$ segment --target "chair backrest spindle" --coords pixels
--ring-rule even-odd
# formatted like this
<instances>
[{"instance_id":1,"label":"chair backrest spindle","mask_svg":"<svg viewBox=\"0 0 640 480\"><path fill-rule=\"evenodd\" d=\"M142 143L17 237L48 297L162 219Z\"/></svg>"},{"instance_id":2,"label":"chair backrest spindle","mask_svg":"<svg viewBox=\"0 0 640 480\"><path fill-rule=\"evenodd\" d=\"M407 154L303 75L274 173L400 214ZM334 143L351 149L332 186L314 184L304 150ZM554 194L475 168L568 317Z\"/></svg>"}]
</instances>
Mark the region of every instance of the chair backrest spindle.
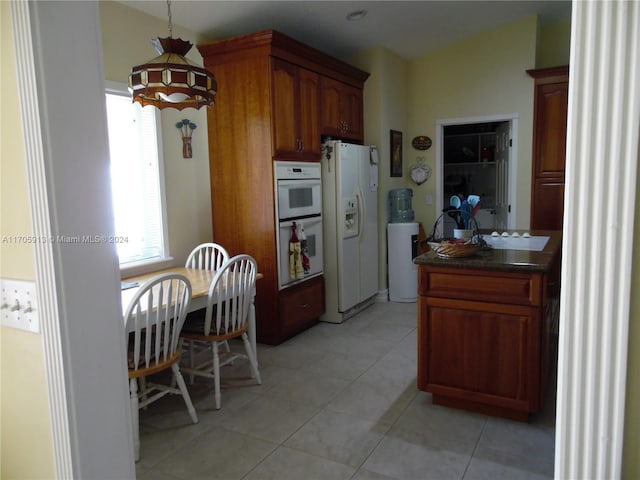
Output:
<instances>
[{"instance_id":1,"label":"chair backrest spindle","mask_svg":"<svg viewBox=\"0 0 640 480\"><path fill-rule=\"evenodd\" d=\"M188 257L185 263L185 267L192 268L210 270L217 270L229 259L229 255L225 249L221 245L214 243L203 243L194 248Z\"/></svg>"},{"instance_id":2,"label":"chair backrest spindle","mask_svg":"<svg viewBox=\"0 0 640 480\"><path fill-rule=\"evenodd\" d=\"M257 266L255 260L251 256L242 254L231 258L216 273L210 287L205 317L204 330L204 335L222 335L247 328L248 315L254 291L257 272Z\"/></svg>"},{"instance_id":3,"label":"chair backrest spindle","mask_svg":"<svg viewBox=\"0 0 640 480\"><path fill-rule=\"evenodd\" d=\"M191 285L186 277L178 274L165 274L153 278L144 283L138 290L125 311L126 330L129 338L129 368L136 370L167 361L177 354L179 343L179 337L191 300Z\"/></svg>"}]
</instances>

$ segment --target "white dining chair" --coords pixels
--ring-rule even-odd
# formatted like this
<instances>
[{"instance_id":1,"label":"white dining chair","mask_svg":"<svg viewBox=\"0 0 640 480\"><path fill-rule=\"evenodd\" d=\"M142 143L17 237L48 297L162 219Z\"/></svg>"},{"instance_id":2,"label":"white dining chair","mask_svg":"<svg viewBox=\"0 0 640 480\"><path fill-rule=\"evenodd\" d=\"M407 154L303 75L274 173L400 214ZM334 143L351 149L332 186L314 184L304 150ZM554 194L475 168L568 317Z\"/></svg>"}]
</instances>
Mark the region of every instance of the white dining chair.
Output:
<instances>
[{"instance_id":1,"label":"white dining chair","mask_svg":"<svg viewBox=\"0 0 640 480\"><path fill-rule=\"evenodd\" d=\"M196 246L190 253L185 263L186 268L204 269L213 271L217 270L229 259L229 255L225 248L218 244L213 242L207 242ZM193 344L189 346L190 363L193 364L194 360L193 358L195 354ZM230 347L226 340L223 344L226 351L230 353ZM194 383L194 375L190 373L189 378L190 385ZM197 313L188 315L188 318L199 315Z\"/></svg>"},{"instance_id":2,"label":"white dining chair","mask_svg":"<svg viewBox=\"0 0 640 480\"><path fill-rule=\"evenodd\" d=\"M252 306L257 272L257 265L254 258L244 253L230 258L216 273L209 290L205 314L199 318L186 322L181 335L183 341L197 348L198 357L205 356L200 364L194 365L192 358L188 367L183 367L183 371L196 375L214 379L215 392L214 394L216 409L221 409L220 376L220 367L240 357L247 358L252 376L258 384L262 384L256 357L247 335L250 310ZM228 352L221 358L219 347L221 343L237 337L242 339L246 355Z\"/></svg>"},{"instance_id":3,"label":"white dining chair","mask_svg":"<svg viewBox=\"0 0 640 480\"><path fill-rule=\"evenodd\" d=\"M229 254L221 245L211 242L209 243L203 243L195 247L190 253L186 261L185 266L187 268L191 268L211 270L218 270L229 258Z\"/></svg>"},{"instance_id":4,"label":"white dining chair","mask_svg":"<svg viewBox=\"0 0 640 480\"><path fill-rule=\"evenodd\" d=\"M193 423L197 423L198 419L179 367L180 353L180 334L182 330L191 299L191 284L187 278L179 274L165 274L154 277L141 285L127 307L124 316L127 339L127 357L133 431L135 461L140 459L139 421L139 410L168 394L181 394ZM146 381L147 376L161 372L170 368L173 374L170 386L153 382Z\"/></svg>"}]
</instances>

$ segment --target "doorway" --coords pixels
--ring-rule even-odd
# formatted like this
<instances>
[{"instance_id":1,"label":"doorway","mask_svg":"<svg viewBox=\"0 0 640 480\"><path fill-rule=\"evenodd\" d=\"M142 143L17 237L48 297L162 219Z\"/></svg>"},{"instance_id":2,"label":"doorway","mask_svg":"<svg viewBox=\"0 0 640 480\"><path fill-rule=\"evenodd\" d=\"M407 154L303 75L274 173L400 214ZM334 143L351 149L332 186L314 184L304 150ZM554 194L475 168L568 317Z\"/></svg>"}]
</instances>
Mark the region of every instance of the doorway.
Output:
<instances>
[{"instance_id":1,"label":"doorway","mask_svg":"<svg viewBox=\"0 0 640 480\"><path fill-rule=\"evenodd\" d=\"M480 195L481 207L475 216L479 228L502 231L515 228L517 161L517 114L477 117L454 118L437 120L436 136L437 140L436 177L437 181L436 202L436 217L450 206L451 199L456 196L463 200L470 194ZM450 237L456 225L455 216L443 215L443 234Z\"/></svg>"}]
</instances>

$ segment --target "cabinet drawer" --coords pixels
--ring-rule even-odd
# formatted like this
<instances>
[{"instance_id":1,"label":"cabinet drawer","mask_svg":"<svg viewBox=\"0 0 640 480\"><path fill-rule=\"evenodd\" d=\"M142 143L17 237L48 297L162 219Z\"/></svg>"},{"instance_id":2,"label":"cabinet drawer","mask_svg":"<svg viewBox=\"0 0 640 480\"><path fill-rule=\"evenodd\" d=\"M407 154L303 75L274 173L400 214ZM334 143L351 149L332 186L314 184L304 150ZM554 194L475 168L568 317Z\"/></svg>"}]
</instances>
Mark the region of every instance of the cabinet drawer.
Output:
<instances>
[{"instance_id":1,"label":"cabinet drawer","mask_svg":"<svg viewBox=\"0 0 640 480\"><path fill-rule=\"evenodd\" d=\"M281 291L279 300L280 306L280 314L283 330L289 333L302 329L318 319L324 312L324 282L323 277L316 277L305 282L299 285L294 286Z\"/></svg>"},{"instance_id":2,"label":"cabinet drawer","mask_svg":"<svg viewBox=\"0 0 640 480\"><path fill-rule=\"evenodd\" d=\"M419 294L424 296L493 302L518 305L541 306L543 301L543 274L536 273L532 274L442 268L434 267L421 267L419 275Z\"/></svg>"}]
</instances>

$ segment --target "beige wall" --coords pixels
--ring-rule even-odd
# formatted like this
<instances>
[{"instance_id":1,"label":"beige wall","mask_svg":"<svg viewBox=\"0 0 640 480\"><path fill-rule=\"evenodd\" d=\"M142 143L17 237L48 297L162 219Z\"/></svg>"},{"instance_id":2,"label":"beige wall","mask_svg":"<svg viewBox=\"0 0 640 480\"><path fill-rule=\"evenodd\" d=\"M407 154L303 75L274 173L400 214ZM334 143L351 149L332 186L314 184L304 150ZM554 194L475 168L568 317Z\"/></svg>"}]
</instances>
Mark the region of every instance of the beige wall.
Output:
<instances>
[{"instance_id":1,"label":"beige wall","mask_svg":"<svg viewBox=\"0 0 640 480\"><path fill-rule=\"evenodd\" d=\"M623 479L633 480L640 478L640 433L640 383L640 377L638 373L640 369L640 295L637 295L640 291L640 241L636 240L634 247L632 270L631 294L628 355L625 428L623 459ZM640 178L637 178L635 226L634 231L634 239L640 239Z\"/></svg>"},{"instance_id":2,"label":"beige wall","mask_svg":"<svg viewBox=\"0 0 640 480\"><path fill-rule=\"evenodd\" d=\"M533 81L524 71L535 66L535 57L537 18L532 16L471 38L465 41L429 54L410 63L408 94L408 130L405 135L410 139L418 135L426 135L432 138L434 145L423 154L435 173L436 131L436 121L441 119L517 113L519 117L517 145L517 196L516 225L520 228L528 228L530 211L530 188L533 100ZM414 191L414 208L417 220L422 222L429 229L437 217L435 210L436 179L418 186L411 184ZM405 161L414 162L417 151L410 149L405 156ZM434 196L434 205L426 205L426 193Z\"/></svg>"},{"instance_id":3,"label":"beige wall","mask_svg":"<svg viewBox=\"0 0 640 480\"><path fill-rule=\"evenodd\" d=\"M390 177L390 130L406 131L408 97L406 88L407 78L407 61L385 48L378 47L364 52L351 60L354 65L370 73L370 77L365 84L364 94L365 144L377 145L379 156L379 190L378 195L379 207L378 211L379 233L379 290L387 289L386 234L386 226L388 219L387 196L390 189L406 187L405 177ZM405 152L407 147L407 135L403 137Z\"/></svg>"},{"instance_id":4,"label":"beige wall","mask_svg":"<svg viewBox=\"0 0 640 480\"><path fill-rule=\"evenodd\" d=\"M536 57L536 68L543 68L569 64L571 28L571 20L563 21L539 28Z\"/></svg>"},{"instance_id":5,"label":"beige wall","mask_svg":"<svg viewBox=\"0 0 640 480\"><path fill-rule=\"evenodd\" d=\"M54 466L50 417L44 363L44 356L41 335L9 328L0 327L0 445L0 478L13 478L48 479L54 477ZM34 281L35 277L34 245L16 241L16 237L33 235L28 188L26 161L18 100L16 64L10 6L10 2L0 2L0 32L1 52L0 87L0 214L0 277Z\"/></svg>"},{"instance_id":6,"label":"beige wall","mask_svg":"<svg viewBox=\"0 0 640 480\"><path fill-rule=\"evenodd\" d=\"M516 224L520 229L529 227L533 104L533 79L526 74L526 70L536 67L537 48L547 48L547 53L541 55L543 59L556 58L563 64L568 64L568 45L554 49L560 38L570 41L557 32L566 32L567 25L563 23L557 28L542 29L538 35L538 21L534 15L434 52L416 60L408 61L381 47L368 50L351 59L352 63L371 74L365 85L365 142L378 146L380 154L380 243L386 246L387 194L390 189L408 187L414 190L413 206L417 221L422 223L428 234L437 216L435 211L436 197L435 159L436 145L436 122L438 119L518 114ZM391 178L389 175L389 129L404 131L404 178ZM417 162L417 157L423 157L434 173L430 180L418 187L408 179L408 169ZM414 150L409 143L416 135L428 135L435 144L426 152ZM380 288L386 287L386 247L380 251ZM426 205L427 194L432 197L433 205Z\"/></svg>"},{"instance_id":7,"label":"beige wall","mask_svg":"<svg viewBox=\"0 0 640 480\"><path fill-rule=\"evenodd\" d=\"M212 234L206 109L197 110L190 108L179 111L169 108L161 110L164 162L165 170L168 226L170 252L177 264L183 264L192 248L199 243L213 240ZM149 42L153 37L169 37L167 21L154 18L116 2L102 0L99 4L103 44L105 80L126 83L132 66L144 63L159 55ZM186 159L182 158L182 142L175 124L185 117L197 125L192 142L194 158ZM194 44L198 42L195 34L174 25L173 36L187 40ZM202 66L202 58L194 45L186 56L191 60Z\"/></svg>"}]
</instances>

